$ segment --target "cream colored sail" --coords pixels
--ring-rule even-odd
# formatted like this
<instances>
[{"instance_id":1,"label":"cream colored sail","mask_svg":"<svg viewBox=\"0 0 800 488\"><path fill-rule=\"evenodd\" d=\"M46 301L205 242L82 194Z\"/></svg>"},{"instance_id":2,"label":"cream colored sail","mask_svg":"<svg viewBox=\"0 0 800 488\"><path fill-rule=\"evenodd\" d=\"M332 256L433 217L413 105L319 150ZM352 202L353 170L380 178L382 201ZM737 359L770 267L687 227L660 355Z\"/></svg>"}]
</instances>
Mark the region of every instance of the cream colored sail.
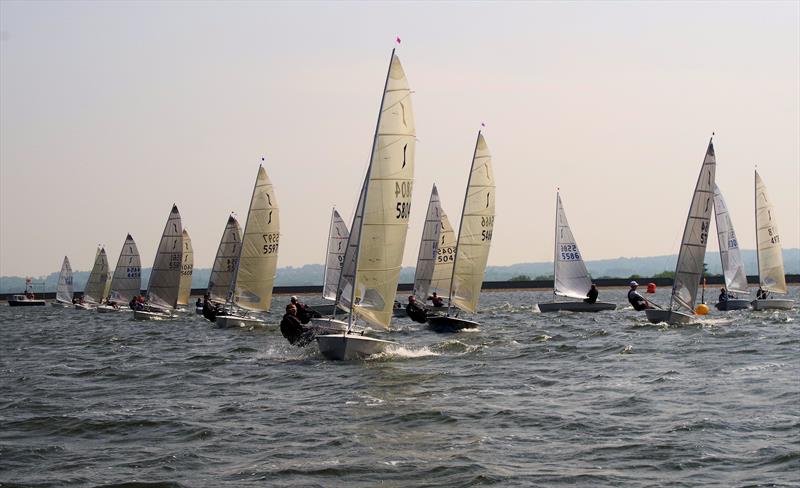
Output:
<instances>
[{"instance_id":1,"label":"cream colored sail","mask_svg":"<svg viewBox=\"0 0 800 488\"><path fill-rule=\"evenodd\" d=\"M135 242L131 235L128 234L121 250L111 282L109 296L109 300L121 305L125 305L135 296L141 294L141 264L139 252Z\"/></svg>"},{"instance_id":2,"label":"cream colored sail","mask_svg":"<svg viewBox=\"0 0 800 488\"><path fill-rule=\"evenodd\" d=\"M415 143L415 127L409 86L400 61L393 51L385 85L369 166L354 217L339 288L339 305L352 310L351 319L355 315L378 328L388 328L392 315L392 310L400 272L409 219L413 182Z\"/></svg>"},{"instance_id":3,"label":"cream colored sail","mask_svg":"<svg viewBox=\"0 0 800 488\"><path fill-rule=\"evenodd\" d=\"M413 292L416 297L424 302L427 297L430 288L436 262L439 239L441 228L441 205L439 196L435 183L432 188L428 206L419 249L415 272Z\"/></svg>"},{"instance_id":4,"label":"cream colored sail","mask_svg":"<svg viewBox=\"0 0 800 488\"><path fill-rule=\"evenodd\" d=\"M326 260L323 283L323 298L331 300L336 300L336 293L343 265L349 232L345 223L335 208L332 211L327 247Z\"/></svg>"},{"instance_id":5,"label":"cream colored sail","mask_svg":"<svg viewBox=\"0 0 800 488\"><path fill-rule=\"evenodd\" d=\"M239 256L242 237L242 233L240 225L234 216L230 215L226 224L216 255L209 279L207 290L212 301L220 303L227 301Z\"/></svg>"},{"instance_id":6,"label":"cream colored sail","mask_svg":"<svg viewBox=\"0 0 800 488\"><path fill-rule=\"evenodd\" d=\"M67 256L65 256L62 265L58 280L56 296L57 301L64 303L71 303L73 298L74 291L73 286L73 274L71 266Z\"/></svg>"},{"instance_id":7,"label":"cream colored sail","mask_svg":"<svg viewBox=\"0 0 800 488\"><path fill-rule=\"evenodd\" d=\"M105 248L101 247L97 251L93 267L85 287L83 297L86 302L95 304L99 304L103 299L106 289L106 284L108 280L108 263Z\"/></svg>"},{"instance_id":8,"label":"cream colored sail","mask_svg":"<svg viewBox=\"0 0 800 488\"><path fill-rule=\"evenodd\" d=\"M491 243L495 213L495 183L493 177L490 151L480 131L477 138L459 229L450 296L450 303L462 310L472 312L476 311Z\"/></svg>"},{"instance_id":9,"label":"cream colored sail","mask_svg":"<svg viewBox=\"0 0 800 488\"><path fill-rule=\"evenodd\" d=\"M176 308L180 283L182 255L182 222L177 206L173 205L159 244L148 284L147 295L147 302L156 307L166 309Z\"/></svg>"},{"instance_id":10,"label":"cream colored sail","mask_svg":"<svg viewBox=\"0 0 800 488\"><path fill-rule=\"evenodd\" d=\"M670 308L676 304L690 313L694 313L694 307L699 284L702 278L705 254L708 238L714 191L716 162L713 141L710 141L707 150L694 191L680 247L671 297Z\"/></svg>"},{"instance_id":11,"label":"cream colored sail","mask_svg":"<svg viewBox=\"0 0 800 488\"><path fill-rule=\"evenodd\" d=\"M719 248L721 263L727 291L741 293L748 293L747 279L737 239L727 206L719 188L715 184L714 189L714 206Z\"/></svg>"},{"instance_id":12,"label":"cream colored sail","mask_svg":"<svg viewBox=\"0 0 800 488\"><path fill-rule=\"evenodd\" d=\"M181 274L178 301L177 305L187 305L188 303L191 292L192 277L193 269L193 250L189 234L184 227L182 234L183 250L182 255Z\"/></svg>"},{"instance_id":13,"label":"cream colored sail","mask_svg":"<svg viewBox=\"0 0 800 488\"><path fill-rule=\"evenodd\" d=\"M766 186L756 170L755 175L756 236L757 240L757 253L760 285L764 290L781 294L786 294L788 290L786 285L780 237L777 225L775 211L766 191Z\"/></svg>"},{"instance_id":14,"label":"cream colored sail","mask_svg":"<svg viewBox=\"0 0 800 488\"><path fill-rule=\"evenodd\" d=\"M451 282L456 250L457 238L447 215L443 208L440 208L440 229L436 260L429 289L429 293L435 292L442 297L448 297L450 292Z\"/></svg>"},{"instance_id":15,"label":"cream colored sail","mask_svg":"<svg viewBox=\"0 0 800 488\"><path fill-rule=\"evenodd\" d=\"M591 279L566 217L565 211L559 194L557 192L557 200L554 273L554 291L556 295L580 299L585 298L591 285Z\"/></svg>"},{"instance_id":16,"label":"cream colored sail","mask_svg":"<svg viewBox=\"0 0 800 488\"><path fill-rule=\"evenodd\" d=\"M266 311L270 308L277 264L279 241L279 210L273 186L263 166L259 166L258 173L251 200L243 237L234 284L233 301L236 306L253 311Z\"/></svg>"}]
</instances>

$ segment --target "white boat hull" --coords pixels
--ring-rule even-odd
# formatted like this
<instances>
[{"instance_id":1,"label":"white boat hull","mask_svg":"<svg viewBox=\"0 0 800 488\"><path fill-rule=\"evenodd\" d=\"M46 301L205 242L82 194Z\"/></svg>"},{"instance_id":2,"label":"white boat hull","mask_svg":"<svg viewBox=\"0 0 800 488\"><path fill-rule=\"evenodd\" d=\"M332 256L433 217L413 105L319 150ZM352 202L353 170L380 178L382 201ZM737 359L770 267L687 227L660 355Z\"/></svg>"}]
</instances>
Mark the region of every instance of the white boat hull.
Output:
<instances>
[{"instance_id":1,"label":"white boat hull","mask_svg":"<svg viewBox=\"0 0 800 488\"><path fill-rule=\"evenodd\" d=\"M716 309L722 311L739 310L746 309L750 308L750 301L746 299L729 299L726 301L715 304Z\"/></svg>"},{"instance_id":2,"label":"white boat hull","mask_svg":"<svg viewBox=\"0 0 800 488\"><path fill-rule=\"evenodd\" d=\"M92 310L96 307L89 304L83 303L85 304L77 303L74 306L75 309L80 310Z\"/></svg>"},{"instance_id":3,"label":"white boat hull","mask_svg":"<svg viewBox=\"0 0 800 488\"><path fill-rule=\"evenodd\" d=\"M695 320L695 316L672 310L652 309L646 309L645 311L647 318L650 322L655 324L662 323L666 323L672 325L683 325L691 323Z\"/></svg>"},{"instance_id":4,"label":"white boat hull","mask_svg":"<svg viewBox=\"0 0 800 488\"><path fill-rule=\"evenodd\" d=\"M766 310L773 309L788 310L793 308L794 304L794 300L790 299L756 299L751 302L753 310Z\"/></svg>"},{"instance_id":5,"label":"white boat hull","mask_svg":"<svg viewBox=\"0 0 800 488\"><path fill-rule=\"evenodd\" d=\"M615 310L617 305L610 303L602 302L588 303L581 301L579 302L558 302L542 303L536 304L541 312L556 312L560 311L581 312L595 312L607 310Z\"/></svg>"},{"instance_id":6,"label":"white boat hull","mask_svg":"<svg viewBox=\"0 0 800 488\"><path fill-rule=\"evenodd\" d=\"M137 320L162 320L171 319L172 315L167 312L146 311L140 310L134 310L134 318Z\"/></svg>"},{"instance_id":7,"label":"white boat hull","mask_svg":"<svg viewBox=\"0 0 800 488\"><path fill-rule=\"evenodd\" d=\"M98 313L106 313L119 312L123 309L117 308L105 305L101 305L96 308L96 309Z\"/></svg>"},{"instance_id":8,"label":"white boat hull","mask_svg":"<svg viewBox=\"0 0 800 488\"><path fill-rule=\"evenodd\" d=\"M248 317L231 315L217 315L215 322L219 328L232 328L241 327L245 328L254 327L262 327L267 323L263 320L252 317Z\"/></svg>"},{"instance_id":9,"label":"white boat hull","mask_svg":"<svg viewBox=\"0 0 800 488\"><path fill-rule=\"evenodd\" d=\"M74 304L71 302L67 302L58 301L50 303L52 304L50 305L54 307L67 308L73 308Z\"/></svg>"},{"instance_id":10,"label":"white boat hull","mask_svg":"<svg viewBox=\"0 0 800 488\"><path fill-rule=\"evenodd\" d=\"M316 333L320 335L341 333L347 330L348 324L347 322L326 317L324 318L312 318L310 322Z\"/></svg>"},{"instance_id":11,"label":"white boat hull","mask_svg":"<svg viewBox=\"0 0 800 488\"><path fill-rule=\"evenodd\" d=\"M327 359L334 360L352 360L361 359L384 351L389 345L397 344L389 341L359 335L331 334L329 335L318 335L316 338L320 351Z\"/></svg>"},{"instance_id":12,"label":"white boat hull","mask_svg":"<svg viewBox=\"0 0 800 488\"><path fill-rule=\"evenodd\" d=\"M476 322L451 316L443 315L434 315L428 317L428 322L430 327L433 331L442 333L457 332L463 329L470 329L479 327L480 324Z\"/></svg>"}]
</instances>

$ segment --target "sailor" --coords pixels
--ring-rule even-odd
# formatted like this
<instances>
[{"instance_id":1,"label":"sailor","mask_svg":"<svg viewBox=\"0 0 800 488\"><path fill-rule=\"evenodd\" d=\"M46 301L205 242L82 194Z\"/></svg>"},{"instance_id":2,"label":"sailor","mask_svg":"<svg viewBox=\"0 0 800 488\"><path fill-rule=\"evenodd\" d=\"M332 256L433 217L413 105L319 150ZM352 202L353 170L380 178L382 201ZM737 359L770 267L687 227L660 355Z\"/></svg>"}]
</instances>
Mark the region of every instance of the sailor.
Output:
<instances>
[{"instance_id":1,"label":"sailor","mask_svg":"<svg viewBox=\"0 0 800 488\"><path fill-rule=\"evenodd\" d=\"M720 293L718 300L719 303L724 303L728 301L729 297L728 293L724 287L722 287Z\"/></svg>"},{"instance_id":2,"label":"sailor","mask_svg":"<svg viewBox=\"0 0 800 488\"><path fill-rule=\"evenodd\" d=\"M305 324L309 323L312 318L320 318L322 314L312 309L305 304L299 301L296 296L291 296L290 300L290 304L295 306L296 310L296 317L300 320L301 324Z\"/></svg>"},{"instance_id":3,"label":"sailor","mask_svg":"<svg viewBox=\"0 0 800 488\"><path fill-rule=\"evenodd\" d=\"M300 320L297 316L297 307L291 303L286 306L286 313L283 317L280 324L280 329L282 334L288 341L292 345L303 347L313 340L314 335L313 330L304 328Z\"/></svg>"},{"instance_id":4,"label":"sailor","mask_svg":"<svg viewBox=\"0 0 800 488\"><path fill-rule=\"evenodd\" d=\"M202 315L207 319L212 322L216 322L216 316L219 311L212 303L210 299L210 293L205 293L203 300L203 306Z\"/></svg>"},{"instance_id":5,"label":"sailor","mask_svg":"<svg viewBox=\"0 0 800 488\"><path fill-rule=\"evenodd\" d=\"M589 303L591 304L596 303L599 293L597 289L595 284L592 284L587 294L587 298L583 300L584 302Z\"/></svg>"},{"instance_id":6,"label":"sailor","mask_svg":"<svg viewBox=\"0 0 800 488\"><path fill-rule=\"evenodd\" d=\"M198 297L195 304L196 308L200 308L203 307L203 301Z\"/></svg>"},{"instance_id":7,"label":"sailor","mask_svg":"<svg viewBox=\"0 0 800 488\"><path fill-rule=\"evenodd\" d=\"M427 322L427 311L417 303L416 299L413 295L408 297L408 303L406 306L406 311L409 317L416 322L423 323Z\"/></svg>"},{"instance_id":8,"label":"sailor","mask_svg":"<svg viewBox=\"0 0 800 488\"><path fill-rule=\"evenodd\" d=\"M636 288L638 287L638 283L635 281L630 281L630 289L627 296L630 303L636 311L641 311L647 309L652 308L646 299L636 292Z\"/></svg>"},{"instance_id":9,"label":"sailor","mask_svg":"<svg viewBox=\"0 0 800 488\"><path fill-rule=\"evenodd\" d=\"M443 307L444 303L441 297L438 296L436 292L433 292L431 296L427 297L426 301L427 300L431 301L433 306L436 307Z\"/></svg>"},{"instance_id":10,"label":"sailor","mask_svg":"<svg viewBox=\"0 0 800 488\"><path fill-rule=\"evenodd\" d=\"M760 285L757 291L756 298L757 299L767 299L768 297L768 291L764 290Z\"/></svg>"}]
</instances>

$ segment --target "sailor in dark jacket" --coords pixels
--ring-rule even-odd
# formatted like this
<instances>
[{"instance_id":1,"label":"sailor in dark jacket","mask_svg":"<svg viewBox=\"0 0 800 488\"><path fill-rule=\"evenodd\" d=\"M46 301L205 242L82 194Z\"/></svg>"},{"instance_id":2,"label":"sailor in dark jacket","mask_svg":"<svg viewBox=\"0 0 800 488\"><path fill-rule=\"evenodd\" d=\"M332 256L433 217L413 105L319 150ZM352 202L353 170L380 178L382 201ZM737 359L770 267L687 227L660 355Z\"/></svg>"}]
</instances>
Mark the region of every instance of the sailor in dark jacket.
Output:
<instances>
[{"instance_id":1,"label":"sailor in dark jacket","mask_svg":"<svg viewBox=\"0 0 800 488\"><path fill-rule=\"evenodd\" d=\"M639 284L635 281L630 281L630 289L627 296L630 303L636 311L641 311L647 309L652 308L646 299L639 294L636 290Z\"/></svg>"},{"instance_id":2,"label":"sailor in dark jacket","mask_svg":"<svg viewBox=\"0 0 800 488\"><path fill-rule=\"evenodd\" d=\"M303 347L314 339L314 330L304 328L297 316L297 309L295 305L290 303L286 308L286 313L283 317L280 326L281 333L288 341L292 345Z\"/></svg>"},{"instance_id":3,"label":"sailor in dark jacket","mask_svg":"<svg viewBox=\"0 0 800 488\"><path fill-rule=\"evenodd\" d=\"M587 294L587 298L583 300L584 302L589 303L591 304L596 303L599 293L597 289L595 284L592 284Z\"/></svg>"},{"instance_id":4,"label":"sailor in dark jacket","mask_svg":"<svg viewBox=\"0 0 800 488\"><path fill-rule=\"evenodd\" d=\"M408 303L406 307L406 311L409 317L413 320L420 323L425 323L427 320L427 311L417 303L416 299L413 295L408 297Z\"/></svg>"}]
</instances>

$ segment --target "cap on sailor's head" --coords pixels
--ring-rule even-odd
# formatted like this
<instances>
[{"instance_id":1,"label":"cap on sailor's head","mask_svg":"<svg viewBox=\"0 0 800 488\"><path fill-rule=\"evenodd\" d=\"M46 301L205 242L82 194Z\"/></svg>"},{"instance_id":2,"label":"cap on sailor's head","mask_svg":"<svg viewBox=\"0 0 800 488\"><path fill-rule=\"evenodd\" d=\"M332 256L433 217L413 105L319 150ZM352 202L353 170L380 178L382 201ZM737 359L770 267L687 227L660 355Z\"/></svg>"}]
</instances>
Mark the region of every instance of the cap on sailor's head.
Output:
<instances>
[{"instance_id":1,"label":"cap on sailor's head","mask_svg":"<svg viewBox=\"0 0 800 488\"><path fill-rule=\"evenodd\" d=\"M638 283L635 281L631 281L630 284L630 286L635 287L633 286L638 286Z\"/></svg>"},{"instance_id":2,"label":"cap on sailor's head","mask_svg":"<svg viewBox=\"0 0 800 488\"><path fill-rule=\"evenodd\" d=\"M290 301L297 301L297 296L291 296L290 299Z\"/></svg>"}]
</instances>

